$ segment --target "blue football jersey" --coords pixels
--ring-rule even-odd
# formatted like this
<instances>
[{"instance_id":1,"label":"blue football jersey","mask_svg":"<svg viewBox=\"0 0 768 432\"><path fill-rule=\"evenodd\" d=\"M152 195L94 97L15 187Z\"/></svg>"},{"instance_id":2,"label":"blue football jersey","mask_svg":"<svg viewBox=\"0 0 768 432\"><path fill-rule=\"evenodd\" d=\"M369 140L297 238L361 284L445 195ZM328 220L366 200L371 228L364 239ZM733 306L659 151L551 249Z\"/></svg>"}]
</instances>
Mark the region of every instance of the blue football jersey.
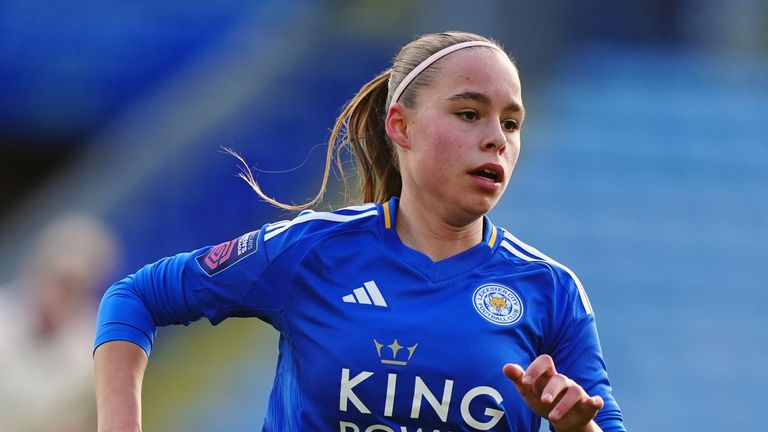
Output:
<instances>
[{"instance_id":1,"label":"blue football jersey","mask_svg":"<svg viewBox=\"0 0 768 432\"><path fill-rule=\"evenodd\" d=\"M438 263L402 244L394 227L398 201L395 197L387 203L350 207L331 212L305 211L292 220L273 223L228 242L159 260L109 288L99 309L96 345L112 340L129 340L150 351L157 325L187 324L204 316L215 324L229 317L259 317L280 332L279 360L263 431L415 432L440 431L538 431L541 419L528 408L511 381L502 374L502 365L511 362L526 368L539 354L551 354L559 371L579 383L591 395L601 395L606 403L595 420L606 431L624 431L620 410L613 397L602 357L590 302L575 274L485 219L483 243Z\"/></svg>"}]
</instances>

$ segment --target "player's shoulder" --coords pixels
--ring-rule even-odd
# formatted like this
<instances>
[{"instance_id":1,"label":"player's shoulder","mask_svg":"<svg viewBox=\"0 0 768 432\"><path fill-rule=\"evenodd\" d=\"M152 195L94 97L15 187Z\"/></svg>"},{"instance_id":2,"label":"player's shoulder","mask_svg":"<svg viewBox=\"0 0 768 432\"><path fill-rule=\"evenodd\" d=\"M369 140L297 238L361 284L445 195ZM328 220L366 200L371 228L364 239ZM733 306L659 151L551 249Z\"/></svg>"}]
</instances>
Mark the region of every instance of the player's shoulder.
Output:
<instances>
[{"instance_id":1,"label":"player's shoulder","mask_svg":"<svg viewBox=\"0 0 768 432\"><path fill-rule=\"evenodd\" d=\"M541 267L552 275L553 280L564 289L571 291L569 294L578 296L586 313L592 313L592 307L583 285L575 273L568 267L546 255L536 248L524 242L508 231L499 227L500 234L499 253L512 263L516 265L529 265Z\"/></svg>"},{"instance_id":2,"label":"player's shoulder","mask_svg":"<svg viewBox=\"0 0 768 432\"><path fill-rule=\"evenodd\" d=\"M262 229L263 238L266 243L281 244L285 246L295 243L296 241L320 236L329 236L342 231L374 229L377 225L381 213L380 205L370 203L366 204L345 207L330 211L322 211L304 210L293 219L280 221L265 225Z\"/></svg>"}]
</instances>

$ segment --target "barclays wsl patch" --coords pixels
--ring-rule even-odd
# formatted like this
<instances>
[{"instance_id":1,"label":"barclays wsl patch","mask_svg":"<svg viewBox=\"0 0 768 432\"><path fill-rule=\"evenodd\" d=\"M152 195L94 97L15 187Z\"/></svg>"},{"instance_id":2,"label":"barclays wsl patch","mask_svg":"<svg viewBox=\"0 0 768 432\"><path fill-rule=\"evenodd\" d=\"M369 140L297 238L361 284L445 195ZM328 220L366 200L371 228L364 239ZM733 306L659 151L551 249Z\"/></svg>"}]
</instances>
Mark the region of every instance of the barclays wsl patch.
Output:
<instances>
[{"instance_id":1,"label":"barclays wsl patch","mask_svg":"<svg viewBox=\"0 0 768 432\"><path fill-rule=\"evenodd\" d=\"M259 248L257 242L259 230L243 235L236 239L218 245L213 247L206 253L195 258L197 263L208 276L212 276L226 269L254 252Z\"/></svg>"},{"instance_id":2,"label":"barclays wsl patch","mask_svg":"<svg viewBox=\"0 0 768 432\"><path fill-rule=\"evenodd\" d=\"M487 320L495 324L502 325L511 325L517 323L522 317L524 308L520 296L510 288L499 284L486 284L477 288L473 295L473 303L476 310L481 315Z\"/></svg>"}]
</instances>

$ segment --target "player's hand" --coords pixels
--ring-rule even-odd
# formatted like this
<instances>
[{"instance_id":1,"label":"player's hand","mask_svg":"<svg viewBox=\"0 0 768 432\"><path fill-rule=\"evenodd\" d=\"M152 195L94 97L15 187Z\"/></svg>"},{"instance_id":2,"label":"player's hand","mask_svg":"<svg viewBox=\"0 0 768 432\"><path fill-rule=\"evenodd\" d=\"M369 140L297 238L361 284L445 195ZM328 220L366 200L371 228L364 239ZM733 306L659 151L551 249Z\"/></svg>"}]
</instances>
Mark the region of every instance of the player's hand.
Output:
<instances>
[{"instance_id":1,"label":"player's hand","mask_svg":"<svg viewBox=\"0 0 768 432\"><path fill-rule=\"evenodd\" d=\"M605 403L600 396L590 397L581 386L563 374L558 373L551 357L547 355L541 355L532 362L526 371L516 364L506 364L503 368L504 374L513 381L517 389L530 408L540 416L548 419L557 432L575 432L600 431L600 429L592 420Z\"/></svg>"}]
</instances>

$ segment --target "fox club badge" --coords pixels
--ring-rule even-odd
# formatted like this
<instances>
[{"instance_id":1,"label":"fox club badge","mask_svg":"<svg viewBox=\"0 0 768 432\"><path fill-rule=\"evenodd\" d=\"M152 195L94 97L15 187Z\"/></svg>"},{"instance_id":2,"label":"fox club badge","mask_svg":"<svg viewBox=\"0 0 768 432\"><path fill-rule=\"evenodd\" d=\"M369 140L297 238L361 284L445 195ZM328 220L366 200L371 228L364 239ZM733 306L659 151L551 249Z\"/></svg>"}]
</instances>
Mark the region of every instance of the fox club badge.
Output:
<instances>
[{"instance_id":1,"label":"fox club badge","mask_svg":"<svg viewBox=\"0 0 768 432\"><path fill-rule=\"evenodd\" d=\"M476 310L479 314L492 323L499 325L511 325L517 323L522 318L524 309L522 301L519 295L510 288L500 284L491 283L482 285L475 290L473 296L473 303Z\"/></svg>"}]
</instances>

